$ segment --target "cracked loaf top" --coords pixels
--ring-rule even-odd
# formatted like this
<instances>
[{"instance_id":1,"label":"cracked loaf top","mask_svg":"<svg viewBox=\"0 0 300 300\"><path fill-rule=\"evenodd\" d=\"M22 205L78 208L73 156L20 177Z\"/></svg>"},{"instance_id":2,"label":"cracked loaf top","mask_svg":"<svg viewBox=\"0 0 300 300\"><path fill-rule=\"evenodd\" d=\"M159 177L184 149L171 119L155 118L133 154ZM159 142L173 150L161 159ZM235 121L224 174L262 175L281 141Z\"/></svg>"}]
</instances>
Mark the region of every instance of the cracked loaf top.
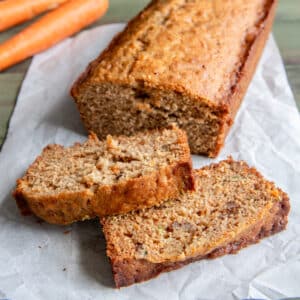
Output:
<instances>
[{"instance_id":1,"label":"cracked loaf top","mask_svg":"<svg viewBox=\"0 0 300 300\"><path fill-rule=\"evenodd\" d=\"M204 99L216 104L226 101L240 76L240 71L246 59L252 43L263 28L270 8L276 2L272 0L217 0L213 1L201 0L196 1L182 0L171 0L167 1L155 0L148 7L129 23L125 31L114 39L108 51L104 51L92 65L87 75L80 80L90 84L104 82L110 82L134 86L144 85L157 88L170 89Z\"/></svg>"}]
</instances>

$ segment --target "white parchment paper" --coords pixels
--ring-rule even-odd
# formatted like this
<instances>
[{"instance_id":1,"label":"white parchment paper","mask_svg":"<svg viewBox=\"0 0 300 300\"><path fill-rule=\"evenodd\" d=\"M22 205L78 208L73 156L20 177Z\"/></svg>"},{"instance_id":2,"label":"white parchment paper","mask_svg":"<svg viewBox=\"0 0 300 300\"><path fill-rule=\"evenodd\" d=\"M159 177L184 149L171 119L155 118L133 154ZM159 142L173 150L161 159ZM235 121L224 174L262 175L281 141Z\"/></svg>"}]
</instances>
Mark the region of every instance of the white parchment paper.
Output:
<instances>
[{"instance_id":1,"label":"white parchment paper","mask_svg":"<svg viewBox=\"0 0 300 300\"><path fill-rule=\"evenodd\" d=\"M38 223L36 217L21 217L11 195L16 179L22 175L28 166L47 144L52 143L70 145L76 141L85 139L86 135L75 106L69 95L69 89L72 83L85 67L108 43L114 34L123 28L122 23L100 27L81 33L75 38L66 40L55 47L34 58L22 86L10 124L7 138L0 154L0 298L8 298L12 300L109 299L228 299L256 298L275 299L285 297L300 296L300 119L286 77L283 65L274 40L270 39L251 85L226 142L226 146L217 160L225 159L230 154L236 159L242 159L255 167L289 194L291 201L291 212L287 230L241 251L236 255L230 255L213 260L205 260L194 263L179 270L164 274L153 280L119 290L114 289L109 262L105 255L105 244L98 221L83 222L66 227ZM194 168L200 167L214 161L200 156L194 156Z\"/></svg>"}]
</instances>

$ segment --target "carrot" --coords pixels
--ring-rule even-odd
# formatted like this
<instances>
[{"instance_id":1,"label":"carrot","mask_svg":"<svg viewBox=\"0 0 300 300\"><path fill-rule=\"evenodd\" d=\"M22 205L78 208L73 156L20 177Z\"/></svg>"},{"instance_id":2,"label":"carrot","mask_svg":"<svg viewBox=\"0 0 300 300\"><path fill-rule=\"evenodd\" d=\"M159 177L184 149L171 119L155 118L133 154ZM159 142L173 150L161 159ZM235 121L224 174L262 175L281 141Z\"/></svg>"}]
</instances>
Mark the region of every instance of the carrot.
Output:
<instances>
[{"instance_id":1,"label":"carrot","mask_svg":"<svg viewBox=\"0 0 300 300\"><path fill-rule=\"evenodd\" d=\"M0 71L1 71L33 55L48 48L69 36L77 32L84 27L90 24L103 15L106 11L108 7L108 0L70 0L47 14L13 37L0 45Z\"/></svg>"},{"instance_id":2,"label":"carrot","mask_svg":"<svg viewBox=\"0 0 300 300\"><path fill-rule=\"evenodd\" d=\"M62 3L68 0L5 0L0 2L0 32L15 25L21 23L34 17L45 11L55 8Z\"/></svg>"}]
</instances>

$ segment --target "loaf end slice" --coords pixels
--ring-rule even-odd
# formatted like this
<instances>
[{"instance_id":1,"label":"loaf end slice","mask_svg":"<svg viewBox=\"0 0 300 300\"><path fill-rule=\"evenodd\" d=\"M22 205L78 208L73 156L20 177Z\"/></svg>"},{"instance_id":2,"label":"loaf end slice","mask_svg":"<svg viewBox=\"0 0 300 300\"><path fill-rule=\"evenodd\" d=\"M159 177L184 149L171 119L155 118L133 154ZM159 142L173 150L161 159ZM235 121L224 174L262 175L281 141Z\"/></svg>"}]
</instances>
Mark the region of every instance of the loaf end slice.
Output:
<instances>
[{"instance_id":1,"label":"loaf end slice","mask_svg":"<svg viewBox=\"0 0 300 300\"><path fill-rule=\"evenodd\" d=\"M32 212L49 223L66 224L95 217L128 212L132 210L158 205L167 199L178 196L185 191L194 189L194 184L191 159L186 134L175 126L164 129L144 132L131 137L120 136L116 137L108 136L105 141L99 141L95 134L91 134L86 142L82 144L78 143L68 149L58 145L50 145L45 148L42 153L29 168L24 177L18 180L14 195L22 213L27 214Z\"/></svg>"},{"instance_id":2,"label":"loaf end slice","mask_svg":"<svg viewBox=\"0 0 300 300\"><path fill-rule=\"evenodd\" d=\"M126 286L152 278L163 272L174 270L199 259L214 258L222 255L235 253L244 247L257 242L263 238L285 229L288 219L288 214L290 209L288 196L270 182L266 180L253 168L248 167L245 162L236 162L230 159L195 171L196 191L185 194L178 198L164 203L160 206L123 215L104 218L101 220L107 244L107 254L110 259L116 287Z\"/></svg>"},{"instance_id":3,"label":"loaf end slice","mask_svg":"<svg viewBox=\"0 0 300 300\"><path fill-rule=\"evenodd\" d=\"M108 134L118 134L130 135L141 130L163 127L174 122L187 132L192 153L215 157L220 151L253 75L273 22L277 0L234 0L228 1L218 0L212 1L154 0L136 17L129 23L123 32L116 36L105 51L94 61L89 66L72 87L71 93L77 105L83 122L88 130L93 130L101 139Z\"/></svg>"}]
</instances>

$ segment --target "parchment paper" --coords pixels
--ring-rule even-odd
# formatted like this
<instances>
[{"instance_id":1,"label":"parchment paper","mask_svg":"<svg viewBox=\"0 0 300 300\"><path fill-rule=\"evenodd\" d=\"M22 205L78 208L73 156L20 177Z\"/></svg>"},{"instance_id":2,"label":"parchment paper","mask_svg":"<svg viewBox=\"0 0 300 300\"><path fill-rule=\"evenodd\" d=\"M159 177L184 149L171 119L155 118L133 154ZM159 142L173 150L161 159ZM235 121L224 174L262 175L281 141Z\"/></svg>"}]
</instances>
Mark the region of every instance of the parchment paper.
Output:
<instances>
[{"instance_id":1,"label":"parchment paper","mask_svg":"<svg viewBox=\"0 0 300 300\"><path fill-rule=\"evenodd\" d=\"M236 159L242 159L255 167L289 194L292 206L287 230L241 251L236 255L230 255L217 259L199 261L176 271L164 274L153 280L119 290L114 290L110 266L105 254L105 245L100 226L97 221L84 222L65 227L56 226L38 222L35 217L21 217L11 196L16 179L22 175L28 166L47 144L54 143L69 145L78 140L82 141L87 137L74 104L69 95L70 86L91 59L95 58L107 44L114 34L123 28L122 23L100 27L81 33L75 38L66 40L48 51L36 56L33 60L22 86L10 124L8 135L0 155L0 298L8 298L12 300L73 299L227 299L257 298L275 299L300 295L300 119L286 77L282 62L274 40L270 38L255 76L229 135L225 147L217 160L225 159L230 154ZM200 167L214 161L200 156L194 156L194 168Z\"/></svg>"}]
</instances>

